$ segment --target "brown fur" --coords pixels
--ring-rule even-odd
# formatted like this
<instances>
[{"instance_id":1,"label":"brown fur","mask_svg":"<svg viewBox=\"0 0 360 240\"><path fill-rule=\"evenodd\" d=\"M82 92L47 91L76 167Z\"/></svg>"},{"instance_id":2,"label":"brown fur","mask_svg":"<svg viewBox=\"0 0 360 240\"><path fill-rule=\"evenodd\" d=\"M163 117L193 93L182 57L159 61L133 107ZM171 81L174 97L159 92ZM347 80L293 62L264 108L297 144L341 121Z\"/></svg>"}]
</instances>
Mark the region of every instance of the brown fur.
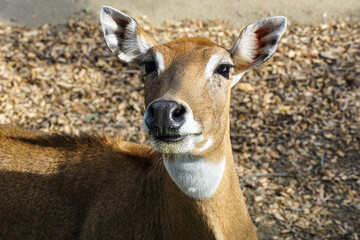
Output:
<instances>
[{"instance_id":1,"label":"brown fur","mask_svg":"<svg viewBox=\"0 0 360 240\"><path fill-rule=\"evenodd\" d=\"M150 148L103 136L80 136L49 134L2 125L0 129L0 209L0 239L178 239L215 239L217 229L221 229L221 234L227 239L249 239L249 233L254 234L252 224L247 213L243 198L239 189L237 177L234 171L234 163L228 162L226 171L231 174L226 174L215 196L203 201L197 201L184 195L171 180L162 165L161 154ZM231 199L227 192L232 191Z\"/></svg>"},{"instance_id":2,"label":"brown fur","mask_svg":"<svg viewBox=\"0 0 360 240\"><path fill-rule=\"evenodd\" d=\"M158 214L158 202L162 197L160 192L164 173L160 159L160 154L149 148L128 143L102 136L77 136L53 134L48 134L1 125L0 130L0 229L0 239L129 239L133 238L142 239L152 231L154 236L159 233L155 221L147 218ZM131 235L129 230L136 226L140 227L137 237ZM140 208L145 209L141 213L135 210ZM142 230L148 226L150 231Z\"/></svg>"},{"instance_id":3,"label":"brown fur","mask_svg":"<svg viewBox=\"0 0 360 240\"><path fill-rule=\"evenodd\" d=\"M229 118L231 79L226 79L217 75L209 79L204 76L204 70L208 61L214 53L232 62L229 52L206 39L199 38L195 39L186 38L155 46L149 52L159 51L164 58L165 70L157 76L149 74L145 80L145 101L147 106L156 99L181 99L191 106L195 120L201 125L204 141L210 136L215 144L199 155L208 161L217 161L225 156L226 162L224 174L216 193L206 200L196 200L184 194L174 183L163 166L162 154L148 147L122 141L121 139L102 136L51 134L21 129L6 125L0 127L0 239L231 239L257 239L255 229L247 210L233 162L229 130ZM150 42L155 42L141 30L137 30ZM194 152L198 151L203 142L194 148Z\"/></svg>"}]
</instances>

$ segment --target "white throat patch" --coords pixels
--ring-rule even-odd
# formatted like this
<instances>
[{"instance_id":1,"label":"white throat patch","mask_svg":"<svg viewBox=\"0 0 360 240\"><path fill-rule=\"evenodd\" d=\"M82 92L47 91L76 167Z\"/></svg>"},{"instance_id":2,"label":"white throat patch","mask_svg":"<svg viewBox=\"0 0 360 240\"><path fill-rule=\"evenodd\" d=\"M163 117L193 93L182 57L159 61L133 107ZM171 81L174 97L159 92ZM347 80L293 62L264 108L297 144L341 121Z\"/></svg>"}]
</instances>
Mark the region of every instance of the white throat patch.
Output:
<instances>
[{"instance_id":1,"label":"white throat patch","mask_svg":"<svg viewBox=\"0 0 360 240\"><path fill-rule=\"evenodd\" d=\"M224 172L225 166L225 156L219 163L214 163L208 162L201 158L196 156L181 155L174 160L170 161L164 158L164 165L170 176L177 186L187 195L196 199L200 200L208 198L212 196L216 191L221 181Z\"/></svg>"}]
</instances>

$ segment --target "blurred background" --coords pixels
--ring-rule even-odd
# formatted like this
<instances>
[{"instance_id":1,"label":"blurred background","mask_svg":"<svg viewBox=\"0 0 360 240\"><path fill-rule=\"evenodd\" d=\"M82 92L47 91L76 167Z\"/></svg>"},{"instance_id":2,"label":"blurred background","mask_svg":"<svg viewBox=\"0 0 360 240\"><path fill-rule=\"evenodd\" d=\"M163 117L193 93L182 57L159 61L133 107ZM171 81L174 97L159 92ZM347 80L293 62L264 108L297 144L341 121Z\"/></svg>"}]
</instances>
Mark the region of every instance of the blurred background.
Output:
<instances>
[{"instance_id":1,"label":"blurred background","mask_svg":"<svg viewBox=\"0 0 360 240\"><path fill-rule=\"evenodd\" d=\"M231 107L231 139L240 183L245 196L250 214L257 228L260 239L346 239L359 240L360 234L360 0L322 0L314 1L272 0L207 1L171 0L94 1L84 0L0 0L0 124L11 124L27 128L53 132L104 132L110 135L122 134L124 139L143 144L150 144L143 130L143 117L144 110L142 73L137 69L122 63L110 53L104 42L98 17L100 5L108 5L123 11L136 18L144 30L158 42L165 42L180 37L207 37L229 50L244 26L262 18L275 15L284 15L289 19L288 27L281 40L277 51L271 59L260 67L245 74L241 82L233 88Z\"/></svg>"},{"instance_id":2,"label":"blurred background","mask_svg":"<svg viewBox=\"0 0 360 240\"><path fill-rule=\"evenodd\" d=\"M105 0L101 1L91 0L54 0L50 1L44 0L0 0L0 23L22 26L33 26L46 23L57 24L61 24L65 23L70 19L81 17L85 13L93 12L97 13L101 5L108 5L127 12L132 16L138 18L146 14L152 23L158 25L165 21L171 21L189 18L199 20L207 20L224 19L231 20L237 26L241 26L265 17L277 15L286 15L290 20L294 20L301 23L313 23L331 19L342 18L352 18L359 21L360 15L360 1L356 0L340 1L342 0L306 0L302 1L288 0L237 0L212 1L202 0L197 1L187 0L124 0L120 1L116 0Z\"/></svg>"}]
</instances>

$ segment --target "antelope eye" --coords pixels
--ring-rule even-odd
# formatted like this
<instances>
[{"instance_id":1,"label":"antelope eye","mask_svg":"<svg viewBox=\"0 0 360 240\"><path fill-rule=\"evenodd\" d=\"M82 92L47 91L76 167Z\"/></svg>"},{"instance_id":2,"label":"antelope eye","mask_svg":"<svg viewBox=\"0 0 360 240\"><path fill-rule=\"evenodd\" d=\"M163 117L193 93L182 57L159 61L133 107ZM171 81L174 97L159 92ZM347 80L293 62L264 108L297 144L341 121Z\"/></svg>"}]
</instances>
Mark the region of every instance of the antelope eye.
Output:
<instances>
[{"instance_id":1,"label":"antelope eye","mask_svg":"<svg viewBox=\"0 0 360 240\"><path fill-rule=\"evenodd\" d=\"M146 75L151 73L155 71L156 71L156 63L153 61L147 61L143 63L145 72Z\"/></svg>"},{"instance_id":2,"label":"antelope eye","mask_svg":"<svg viewBox=\"0 0 360 240\"><path fill-rule=\"evenodd\" d=\"M220 75L228 79L229 79L229 75L230 69L234 66L227 64L221 64L216 68L215 72Z\"/></svg>"}]
</instances>

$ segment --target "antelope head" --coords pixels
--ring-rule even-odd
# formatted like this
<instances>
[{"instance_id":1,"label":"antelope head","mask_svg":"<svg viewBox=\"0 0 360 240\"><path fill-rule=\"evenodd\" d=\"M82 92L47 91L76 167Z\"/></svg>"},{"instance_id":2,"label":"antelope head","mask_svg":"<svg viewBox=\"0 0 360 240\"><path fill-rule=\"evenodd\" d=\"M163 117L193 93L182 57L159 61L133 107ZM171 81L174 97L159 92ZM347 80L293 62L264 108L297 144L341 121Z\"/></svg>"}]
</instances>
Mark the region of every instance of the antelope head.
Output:
<instances>
[{"instance_id":1,"label":"antelope head","mask_svg":"<svg viewBox=\"0 0 360 240\"><path fill-rule=\"evenodd\" d=\"M269 59L275 52L281 37L285 30L287 21L285 17L271 17L249 25L244 28L231 49L227 50L205 38L183 38L162 44L158 44L144 32L133 18L111 7L102 7L100 14L100 18L106 42L110 50L118 55L121 60L139 67L143 70L145 81L145 101L146 109L144 117L145 131L150 135L153 146L160 151L167 155L167 159L179 159L179 156L189 156L196 161L200 159L206 162L219 162L226 157L224 152L227 147L231 149L229 137L229 125L230 91L246 71L260 65ZM171 161L164 161L168 171L172 175L169 165ZM222 172L216 180L218 185L221 177Z\"/></svg>"}]
</instances>

